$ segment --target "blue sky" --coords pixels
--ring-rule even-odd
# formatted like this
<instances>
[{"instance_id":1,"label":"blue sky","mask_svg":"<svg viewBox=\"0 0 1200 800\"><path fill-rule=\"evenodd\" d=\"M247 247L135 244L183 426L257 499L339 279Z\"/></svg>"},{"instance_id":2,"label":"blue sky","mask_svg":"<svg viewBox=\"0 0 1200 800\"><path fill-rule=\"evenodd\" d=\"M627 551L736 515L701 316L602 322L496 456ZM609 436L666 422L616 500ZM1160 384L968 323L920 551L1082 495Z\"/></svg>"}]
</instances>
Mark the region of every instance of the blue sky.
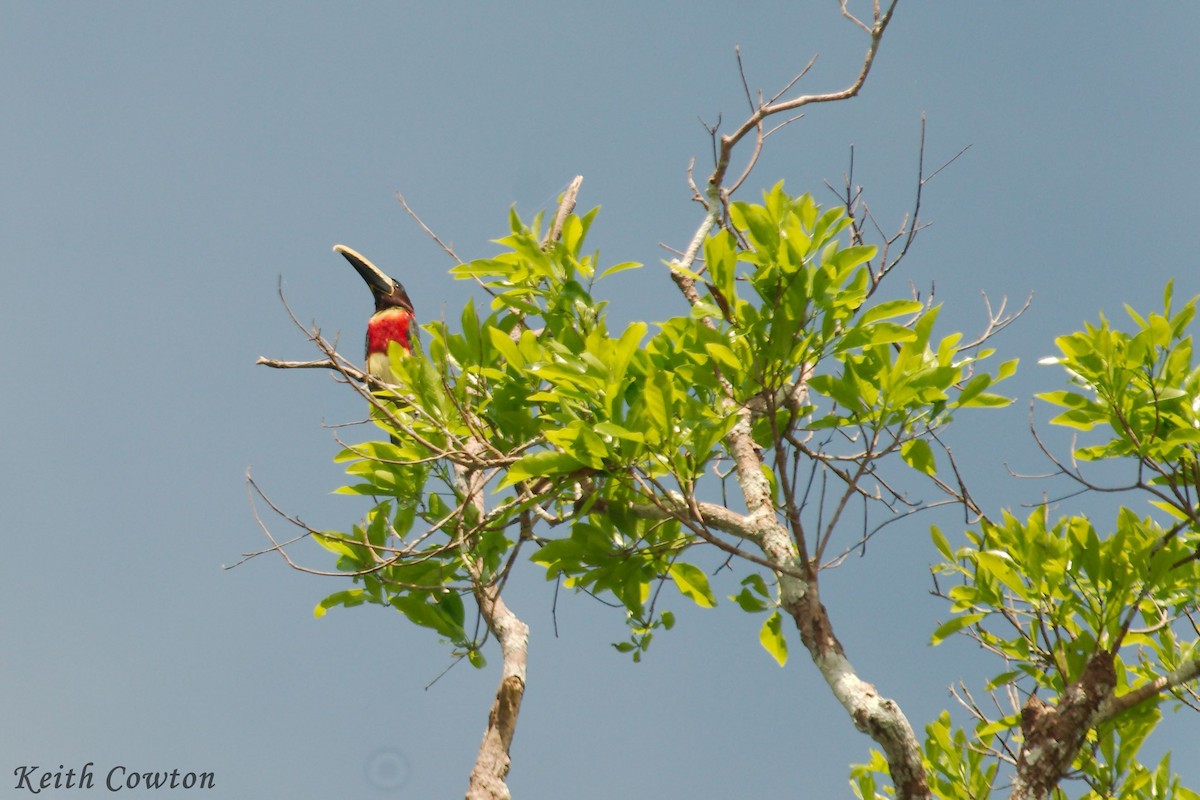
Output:
<instances>
[{"instance_id":1,"label":"blue sky","mask_svg":"<svg viewBox=\"0 0 1200 800\"><path fill-rule=\"evenodd\" d=\"M294 310L357 350L370 295L330 246L345 241L403 280L423 316L454 318L470 287L447 276L448 260L400 210L396 190L465 258L488 255L513 203L526 216L548 204L574 174L585 175L581 207L604 206L592 233L604 259L649 265L613 278L607 290L616 324L683 310L661 267L659 242L682 247L700 219L684 180L690 157L705 165L710 146L697 118L733 124L747 112L732 48L740 44L750 84L771 94L819 52L802 91L837 89L857 70L865 40L830 1L732 5L702 2L571 4L6 3L0 32L2 271L3 392L0 598L4 639L0 777L23 765L216 772L216 797L443 797L463 792L498 674L459 666L425 690L449 661L436 639L381 608L341 610L314 621L311 608L339 583L300 575L269 558L222 570L263 543L245 496L247 466L274 500L318 528L349 525L362 505L329 494L341 481L327 424L361 418L361 402L322 375L255 368L256 356L311 357L275 296L279 278ZM1194 4L902 3L861 98L818 108L774 138L742 196L749 199L778 180L830 202L854 143L857 176L883 226L894 229L911 203L921 114L928 116L927 165L972 149L926 187L924 231L892 291L936 285L946 329L979 329L982 291L1034 306L996 345L1022 362L1012 408L956 422L955 445L989 509L1034 502L1053 488L1006 474L1044 471L1026 435L1030 395L1060 385L1054 369L1035 365L1056 337L1103 311L1122 320L1121 304L1153 309L1170 277L1183 297L1199 293L1191 219L1200 180ZM800 651L782 671L756 645L757 623L732 607L687 612L636 667L607 644L624 636L621 619L596 603L563 594L552 634L552 586L529 570L509 601L532 627L528 691L515 746L511 788L523 798L837 796L846 791L846 763L865 760L869 741L854 731ZM992 666L964 642L929 648L928 635L946 610L930 595L928 519L893 528L824 581L824 597L853 662L920 727L952 702L945 687ZM1176 715L1150 747L1171 747L1196 785L1197 720Z\"/></svg>"}]
</instances>

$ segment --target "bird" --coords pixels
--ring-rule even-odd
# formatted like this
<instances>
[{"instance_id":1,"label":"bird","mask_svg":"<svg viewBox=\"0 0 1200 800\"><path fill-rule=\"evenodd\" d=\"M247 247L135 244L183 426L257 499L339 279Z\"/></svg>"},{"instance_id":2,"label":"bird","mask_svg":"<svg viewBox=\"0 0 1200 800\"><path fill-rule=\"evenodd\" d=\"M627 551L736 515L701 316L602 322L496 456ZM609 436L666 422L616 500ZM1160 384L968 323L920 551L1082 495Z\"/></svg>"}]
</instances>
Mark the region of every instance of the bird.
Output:
<instances>
[{"instance_id":1,"label":"bird","mask_svg":"<svg viewBox=\"0 0 1200 800\"><path fill-rule=\"evenodd\" d=\"M386 274L365 257L348 246L337 244L332 249L348 260L371 290L375 304L375 310L368 320L366 335L366 370L369 375L384 383L397 384L399 380L392 370L389 347L392 342L396 342L406 355L411 355L417 331L413 305L403 285Z\"/></svg>"}]
</instances>

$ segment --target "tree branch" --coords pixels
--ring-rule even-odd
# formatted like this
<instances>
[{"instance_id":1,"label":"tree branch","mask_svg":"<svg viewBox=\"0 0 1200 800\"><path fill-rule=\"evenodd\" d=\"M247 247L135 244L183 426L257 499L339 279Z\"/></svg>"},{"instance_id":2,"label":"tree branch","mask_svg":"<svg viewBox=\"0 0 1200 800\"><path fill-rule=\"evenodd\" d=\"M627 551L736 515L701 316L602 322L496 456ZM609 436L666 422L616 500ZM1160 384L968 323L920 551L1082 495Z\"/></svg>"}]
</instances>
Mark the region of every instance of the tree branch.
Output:
<instances>
[{"instance_id":1,"label":"tree branch","mask_svg":"<svg viewBox=\"0 0 1200 800\"><path fill-rule=\"evenodd\" d=\"M1019 751L1011 798L1015 800L1044 800L1066 774L1079 751L1089 730L1095 725L1100 708L1110 696L1116 682L1113 654L1101 649L1094 654L1079 679L1066 687L1061 694L1056 705L1050 706L1033 694L1021 710L1021 728L1024 740Z\"/></svg>"},{"instance_id":2,"label":"tree branch","mask_svg":"<svg viewBox=\"0 0 1200 800\"><path fill-rule=\"evenodd\" d=\"M508 800L511 796L505 780L511 765L510 752L526 684L529 627L506 605L502 597L503 576L486 576L481 560L471 551L473 541L464 538L463 560L472 578L474 596L481 615L500 645L503 662L501 680L489 715L487 728L471 773L466 800ZM476 469L456 464L462 506L473 505L479 520L486 519L483 491L485 482ZM576 175L561 198L553 223L543 242L544 248L559 240L565 220L574 207L583 178ZM480 454L489 447L481 438L473 437L467 444L467 452Z\"/></svg>"},{"instance_id":3,"label":"tree branch","mask_svg":"<svg viewBox=\"0 0 1200 800\"><path fill-rule=\"evenodd\" d=\"M732 133L720 137L716 164L708 182L709 188L722 188L733 150L740 141L752 131L758 130L766 118L773 115L790 111L812 104L845 100L856 96L864 84L872 66L885 30L889 23L898 0L892 0L886 11L880 13L877 3L873 26L868 27L848 13L845 0L841 4L843 13L866 31L870 37L870 43L859 73L853 82L842 90L820 94L803 95L784 101L763 103ZM804 76L803 71L793 82Z\"/></svg>"},{"instance_id":4,"label":"tree branch","mask_svg":"<svg viewBox=\"0 0 1200 800\"><path fill-rule=\"evenodd\" d=\"M1194 658L1182 666L1156 678L1120 696L1106 699L1100 706L1095 722L1101 724L1115 718L1129 709L1158 695L1184 685L1200 676L1200 658Z\"/></svg>"},{"instance_id":5,"label":"tree branch","mask_svg":"<svg viewBox=\"0 0 1200 800\"><path fill-rule=\"evenodd\" d=\"M752 412L745 404L736 403L731 386L718 373L724 411L738 418L725 441L746 508L746 519L758 532L758 545L780 581L780 605L792 616L812 659L856 726L881 745L887 757L897 797L902 799L930 797L917 737L896 703L880 696L874 687L859 678L833 633L831 621L819 598L815 565L810 561L802 536L794 540L778 519L772 493L764 471L763 457L751 434ZM850 85L837 92L805 95L782 101L761 102L733 133L719 137L714 168L704 189L706 213L682 256L669 263L672 278L688 302L694 306L702 302L693 278L694 264L709 233L722 223L731 190L723 186L734 148L752 131L757 131L755 154L751 156L750 167L754 164L763 139L763 121L772 115L794 111L809 104L845 100L857 95L867 78L897 1L893 0L883 12L876 1L873 24L869 27L851 15L842 1L842 14L868 32L871 40L858 75ZM733 188L746 179L743 173Z\"/></svg>"}]
</instances>

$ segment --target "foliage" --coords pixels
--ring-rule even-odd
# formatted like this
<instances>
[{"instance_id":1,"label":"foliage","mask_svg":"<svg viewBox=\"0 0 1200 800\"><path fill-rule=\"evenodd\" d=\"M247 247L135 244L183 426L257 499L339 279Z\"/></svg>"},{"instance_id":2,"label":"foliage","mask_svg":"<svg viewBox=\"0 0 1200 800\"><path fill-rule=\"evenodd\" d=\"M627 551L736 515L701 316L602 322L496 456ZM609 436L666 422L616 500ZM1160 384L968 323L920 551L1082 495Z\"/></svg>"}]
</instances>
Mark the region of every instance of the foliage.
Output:
<instances>
[{"instance_id":1,"label":"foliage","mask_svg":"<svg viewBox=\"0 0 1200 800\"><path fill-rule=\"evenodd\" d=\"M428 353L392 354L399 383L379 423L396 441L350 446L339 455L356 481L340 491L377 498L365 520L348 533L325 531L318 538L361 587L328 596L317 609L368 602L393 606L416 624L432 629L478 663L481 635L470 632L461 596L471 590L477 568L483 582L503 580L523 547L534 546L528 558L575 590L611 597L624 608L631 636L616 648L639 660L657 631L670 629L675 619L660 591L667 584L702 608L718 602L705 571L689 560L692 547L716 535L692 508L714 468L731 461L724 442L742 406L758 404L752 432L757 446L771 452L829 430L849 430L842 440L856 442L852 454L821 455L850 465L871 463L892 454L925 474L937 471L933 449L922 435L947 421L957 408L1007 403L988 391L993 381L1011 374L1016 362L1003 364L996 376L970 371L989 351L964 354L958 335L933 339L937 308L906 299L867 303L877 283L868 265L876 249L843 241L851 221L842 208L821 209L808 195L790 197L777 185L760 204L733 203L731 227L708 238L704 252L711 282L703 304L654 326L639 322L610 333L605 305L592 297L597 280L637 264L623 263L600 272L598 254L584 254L583 243L597 212L567 217L560 242L544 244L539 220L528 226L512 214L500 254L455 268L457 277L479 279L494 297L486 317L467 302L455 331L442 322L427 323ZM781 665L787 656L774 575L752 570L732 599L748 613L764 615L759 641ZM488 511L467 496L456 467L468 466L486 476ZM795 397L807 374L811 395Z\"/></svg>"},{"instance_id":2,"label":"foliage","mask_svg":"<svg viewBox=\"0 0 1200 800\"><path fill-rule=\"evenodd\" d=\"M1200 589L1200 531L1197 460L1200 438L1200 370L1194 364L1188 327L1195 316L1195 299L1174 312L1171 285L1166 287L1163 312L1144 316L1128 308L1136 330L1130 333L1116 330L1105 320L1055 340L1062 355L1042 361L1063 366L1073 388L1041 394L1040 398L1064 409L1052 423L1098 434L1099 444L1075 444L1070 464L1057 463L1061 472L1086 489L1101 489L1074 466L1076 462L1112 461L1134 475L1122 491L1145 495L1161 518L1121 506L1109 531L1099 532L1091 519L1077 514L1051 519L1049 508L1039 508L1022 520L1005 511L1000 520L983 519L958 549L935 526L932 539L942 559L935 572L958 580L944 594L954 615L933 633L934 644L963 632L1000 658L1002 667L986 681L985 690L1057 699L1059 710L1066 707L1072 692L1089 685L1088 669L1099 658L1113 658L1115 684L1095 713L1069 768L1087 785L1083 798L1196 798L1170 770L1169 753L1153 768L1137 761L1139 749L1160 719L1162 705L1182 705L1193 692L1197 670L1196 631L1192 619ZM986 753L1016 765L1015 754L1027 737L1029 707L992 720L973 701L967 703L977 721L970 735L956 730L951 744L944 719L936 724L943 742L925 753L938 770L949 754L959 777L940 785L939 797L981 797L985 794L953 788L976 785L986 774L977 754ZM860 766L855 775L860 796L871 796L877 763Z\"/></svg>"},{"instance_id":3,"label":"foliage","mask_svg":"<svg viewBox=\"0 0 1200 800\"><path fill-rule=\"evenodd\" d=\"M727 220L704 238L702 270L675 261L668 265L691 307L656 323L634 322L613 331L595 285L632 262L605 268L583 245L597 212L564 217L559 238L512 215L497 255L457 266L456 277L476 280L492 298L487 310L466 302L456 324L426 323L427 349L390 353L397 384L370 392L374 419L389 439L349 446L338 455L353 480L339 491L373 500L363 520L349 531L315 534L355 585L323 599L315 613L367 603L390 606L479 666L493 623L481 605L501 590L519 561L533 562L551 580L621 607L629 634L614 647L640 661L656 635L673 627L678 597L706 609L719 602L709 574L714 554L730 567L731 601L757 619L759 643L782 667L789 656L788 618L818 666L842 654L813 631L829 624L819 603L807 607L850 502L891 519L916 509L898 483L924 478L978 517L960 545L934 526L935 584L952 614L933 634L934 644L964 634L998 657L1000 665L983 686L1008 711L991 716L963 689L958 698L975 723L964 729L946 711L926 726L911 796L986 798L1011 779L1014 797L1040 797L1068 776L1084 781L1084 797L1192 798L1164 759L1151 768L1136 758L1167 702L1185 703L1200 669L1190 617L1200 585L1200 384L1188 335L1196 301L1174 310L1168 285L1162 314L1131 314L1136 331L1118 332L1106 320L1056 340L1072 388L1039 396L1063 410L1051 421L1100 439L1076 445L1058 471L1088 490L1099 490L1076 465L1100 461L1133 468L1125 492L1148 494L1150 514L1122 506L1106 533L1082 514L988 515L976 506L937 434L961 409L1005 406L992 386L1015 372L1015 359L982 372L990 332L970 343L959 334L934 336L939 307L911 298L875 298L892 265L863 239L850 207L821 208L809 195L790 196L777 184L758 204L730 203ZM873 750L869 762L852 767L851 785L860 798L892 797L897 756ZM872 697L845 680L831 687L848 706ZM766 487L769 518L754 514L756 480ZM847 550L874 531L865 526Z\"/></svg>"}]
</instances>

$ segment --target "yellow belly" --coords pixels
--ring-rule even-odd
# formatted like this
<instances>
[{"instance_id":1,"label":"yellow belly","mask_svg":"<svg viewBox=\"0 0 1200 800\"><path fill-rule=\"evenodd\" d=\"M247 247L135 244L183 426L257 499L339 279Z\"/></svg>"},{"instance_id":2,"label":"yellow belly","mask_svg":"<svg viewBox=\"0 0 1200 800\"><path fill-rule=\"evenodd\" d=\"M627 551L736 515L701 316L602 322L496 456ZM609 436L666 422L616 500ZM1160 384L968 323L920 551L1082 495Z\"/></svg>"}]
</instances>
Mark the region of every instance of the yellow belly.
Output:
<instances>
[{"instance_id":1,"label":"yellow belly","mask_svg":"<svg viewBox=\"0 0 1200 800\"><path fill-rule=\"evenodd\" d=\"M391 367L390 359L386 353L379 352L368 355L367 362L367 372L371 375L386 383L395 384L399 382Z\"/></svg>"}]
</instances>

